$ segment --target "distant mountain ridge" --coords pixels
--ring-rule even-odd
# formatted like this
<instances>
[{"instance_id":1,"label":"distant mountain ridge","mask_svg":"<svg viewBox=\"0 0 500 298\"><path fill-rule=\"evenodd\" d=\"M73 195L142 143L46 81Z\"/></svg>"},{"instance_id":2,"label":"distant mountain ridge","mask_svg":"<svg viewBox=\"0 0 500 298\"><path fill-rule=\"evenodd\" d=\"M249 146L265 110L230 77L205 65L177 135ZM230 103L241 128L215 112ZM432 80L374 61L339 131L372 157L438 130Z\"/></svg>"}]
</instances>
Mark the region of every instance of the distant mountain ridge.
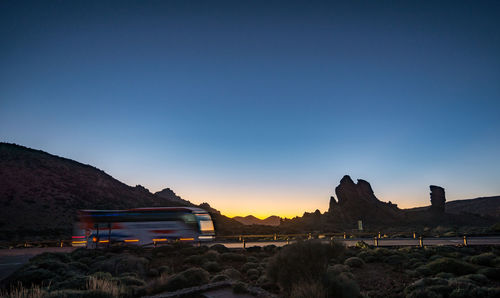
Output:
<instances>
[{"instance_id":1,"label":"distant mountain ridge","mask_svg":"<svg viewBox=\"0 0 500 298\"><path fill-rule=\"evenodd\" d=\"M231 218L245 225L262 225L275 226L279 226L281 218L277 216L270 216L264 219L260 219L252 215L249 215L244 217L238 216L233 217Z\"/></svg>"},{"instance_id":2,"label":"distant mountain ridge","mask_svg":"<svg viewBox=\"0 0 500 298\"><path fill-rule=\"evenodd\" d=\"M80 209L124 209L141 207L178 206L197 206L181 198L168 188L154 194L140 184L134 187L122 183L98 168L69 159L57 156L41 151L14 144L0 142L0 240L12 239L16 237L23 238L34 236L45 237L66 237L71 235L72 226L76 218L76 211ZM207 207L213 218L216 227L220 232L230 231L243 227L241 223L224 216L205 203L202 207Z\"/></svg>"},{"instance_id":3,"label":"distant mountain ridge","mask_svg":"<svg viewBox=\"0 0 500 298\"><path fill-rule=\"evenodd\" d=\"M452 214L475 214L483 216L500 217L500 196L493 196L489 197L482 197L471 199L467 199L450 201L445 203L445 212ZM405 209L403 210L411 211L427 210L430 206L423 206L425 207L420 207Z\"/></svg>"}]
</instances>

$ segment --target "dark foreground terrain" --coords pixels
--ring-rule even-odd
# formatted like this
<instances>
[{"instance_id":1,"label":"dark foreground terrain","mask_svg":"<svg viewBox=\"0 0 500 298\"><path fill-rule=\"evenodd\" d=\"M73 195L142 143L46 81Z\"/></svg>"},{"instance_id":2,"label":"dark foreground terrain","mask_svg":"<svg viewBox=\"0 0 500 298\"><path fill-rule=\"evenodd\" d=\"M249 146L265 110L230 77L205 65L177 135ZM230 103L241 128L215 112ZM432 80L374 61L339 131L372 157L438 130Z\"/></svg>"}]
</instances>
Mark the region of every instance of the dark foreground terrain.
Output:
<instances>
[{"instance_id":1,"label":"dark foreground terrain","mask_svg":"<svg viewBox=\"0 0 500 298\"><path fill-rule=\"evenodd\" d=\"M2 281L1 297L135 297L159 294L177 293L177 297L201 297L207 288L226 287L226 293L243 293L260 297L480 297L500 297L500 249L496 247L454 247L450 246L393 248L375 248L360 242L354 247L347 248L338 243L328 244L315 241L297 242L281 248L271 245L263 247L250 247L246 249L229 249L222 245L196 247L184 244L173 244L155 248L127 247L122 246L96 250L78 249L69 253L43 253L33 258L21 268Z\"/></svg>"}]
</instances>

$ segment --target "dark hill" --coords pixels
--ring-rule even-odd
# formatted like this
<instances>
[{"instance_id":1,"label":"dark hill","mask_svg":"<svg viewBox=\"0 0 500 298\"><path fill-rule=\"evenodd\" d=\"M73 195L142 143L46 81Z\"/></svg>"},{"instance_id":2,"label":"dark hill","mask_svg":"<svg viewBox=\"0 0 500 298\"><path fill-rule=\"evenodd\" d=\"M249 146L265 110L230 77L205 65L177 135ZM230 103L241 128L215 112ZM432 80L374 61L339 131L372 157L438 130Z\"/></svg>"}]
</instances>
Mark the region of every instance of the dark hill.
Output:
<instances>
[{"instance_id":1,"label":"dark hill","mask_svg":"<svg viewBox=\"0 0 500 298\"><path fill-rule=\"evenodd\" d=\"M457 200L451 201L445 203L445 213L460 215L458 214L473 214L485 217L500 217L500 196L494 196L490 197L483 197L472 199ZM404 210L411 212L428 210L430 206L423 207L418 207Z\"/></svg>"},{"instance_id":2,"label":"dark hill","mask_svg":"<svg viewBox=\"0 0 500 298\"><path fill-rule=\"evenodd\" d=\"M264 219L260 219L254 216L250 215L243 217L239 216L233 217L233 219L245 225L262 225L275 226L279 226L280 224L280 217L276 216L270 216Z\"/></svg>"},{"instance_id":3,"label":"dark hill","mask_svg":"<svg viewBox=\"0 0 500 298\"><path fill-rule=\"evenodd\" d=\"M188 201L182 199L168 188L154 195L142 186L131 187L115 179L103 171L91 166L36 150L13 144L0 143L0 240L30 237L66 237L70 235L77 210L82 209L121 209L154 206L195 206ZM236 226L241 226L241 224L219 214L213 221Z\"/></svg>"},{"instance_id":4,"label":"dark hill","mask_svg":"<svg viewBox=\"0 0 500 298\"><path fill-rule=\"evenodd\" d=\"M483 216L500 217L500 196L496 196L492 197L484 197L473 199L450 201L445 204L445 211L448 213L457 214L461 214L465 213L482 215Z\"/></svg>"}]
</instances>

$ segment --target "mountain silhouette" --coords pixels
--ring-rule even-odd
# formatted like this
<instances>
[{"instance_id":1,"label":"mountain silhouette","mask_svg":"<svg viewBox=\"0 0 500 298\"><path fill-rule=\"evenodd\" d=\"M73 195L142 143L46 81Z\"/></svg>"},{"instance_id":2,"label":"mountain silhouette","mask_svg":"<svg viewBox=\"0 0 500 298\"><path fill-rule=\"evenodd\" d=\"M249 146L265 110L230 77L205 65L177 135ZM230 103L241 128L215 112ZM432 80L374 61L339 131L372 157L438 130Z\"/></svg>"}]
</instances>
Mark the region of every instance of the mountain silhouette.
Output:
<instances>
[{"instance_id":1,"label":"mountain silhouette","mask_svg":"<svg viewBox=\"0 0 500 298\"><path fill-rule=\"evenodd\" d=\"M133 187L119 181L98 168L72 160L22 146L1 142L0 150L0 240L31 237L40 238L66 237L71 235L72 228L78 209L122 209L144 207L196 206L181 198L168 188L154 194L144 187L140 185ZM210 211L217 229L224 232L242 227L242 224L222 215L216 210L210 207Z\"/></svg>"},{"instance_id":2,"label":"mountain silhouette","mask_svg":"<svg viewBox=\"0 0 500 298\"><path fill-rule=\"evenodd\" d=\"M264 219L260 219L252 215L249 215L244 217L238 216L233 217L233 219L245 225L262 225L275 226L279 226L280 224L280 220L281 218L277 216L270 216Z\"/></svg>"}]
</instances>

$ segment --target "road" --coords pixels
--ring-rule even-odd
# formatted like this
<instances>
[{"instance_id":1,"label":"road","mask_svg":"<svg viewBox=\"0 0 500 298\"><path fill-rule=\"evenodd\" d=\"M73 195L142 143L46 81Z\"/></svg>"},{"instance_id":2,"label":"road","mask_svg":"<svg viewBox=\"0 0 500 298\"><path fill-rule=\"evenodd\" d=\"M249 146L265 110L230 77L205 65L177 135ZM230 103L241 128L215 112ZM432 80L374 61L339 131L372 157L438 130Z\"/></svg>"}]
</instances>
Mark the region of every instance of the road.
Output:
<instances>
[{"instance_id":1,"label":"road","mask_svg":"<svg viewBox=\"0 0 500 298\"><path fill-rule=\"evenodd\" d=\"M44 252L70 252L76 248L73 247L49 247L45 248L30 248L8 249L0 249L0 281L27 262L32 257ZM379 246L419 246L419 239L398 238L381 238L378 243ZM423 245L461 245L464 243L462 238L423 238ZM468 245L500 245L500 237L472 237L468 238ZM347 246L354 246L359 241L363 241L370 245L374 245L374 238L357 238L355 239L334 239L338 242L343 243ZM288 243L285 241L265 241L267 242L246 241L245 246L247 247L258 246L262 247L268 245L284 246ZM222 244L229 248L243 248L243 242L215 242L208 245ZM328 242L328 240L323 241Z\"/></svg>"},{"instance_id":2,"label":"road","mask_svg":"<svg viewBox=\"0 0 500 298\"><path fill-rule=\"evenodd\" d=\"M46 248L29 248L7 249L0 249L0 280L2 280L10 274L20 267L25 263L27 263L29 259L36 255L40 254L44 252L70 252L74 250L74 247L48 247Z\"/></svg>"},{"instance_id":3,"label":"road","mask_svg":"<svg viewBox=\"0 0 500 298\"><path fill-rule=\"evenodd\" d=\"M378 246L419 246L419 239L399 238L382 238L378 240ZM463 245L464 241L463 238L452 237L448 238L423 238L423 246L448 245ZM470 237L466 240L468 245L500 245L500 237ZM335 239L336 242L342 243L348 246L355 246L358 241L363 241L371 245L375 245L373 238L354 238L352 239ZM245 247L273 245L279 246L283 246L288 243L285 241L269 241L265 242L249 241L245 241ZM222 244L229 248L243 248L243 242L217 242L212 244ZM323 241L328 242L328 239Z\"/></svg>"}]
</instances>

